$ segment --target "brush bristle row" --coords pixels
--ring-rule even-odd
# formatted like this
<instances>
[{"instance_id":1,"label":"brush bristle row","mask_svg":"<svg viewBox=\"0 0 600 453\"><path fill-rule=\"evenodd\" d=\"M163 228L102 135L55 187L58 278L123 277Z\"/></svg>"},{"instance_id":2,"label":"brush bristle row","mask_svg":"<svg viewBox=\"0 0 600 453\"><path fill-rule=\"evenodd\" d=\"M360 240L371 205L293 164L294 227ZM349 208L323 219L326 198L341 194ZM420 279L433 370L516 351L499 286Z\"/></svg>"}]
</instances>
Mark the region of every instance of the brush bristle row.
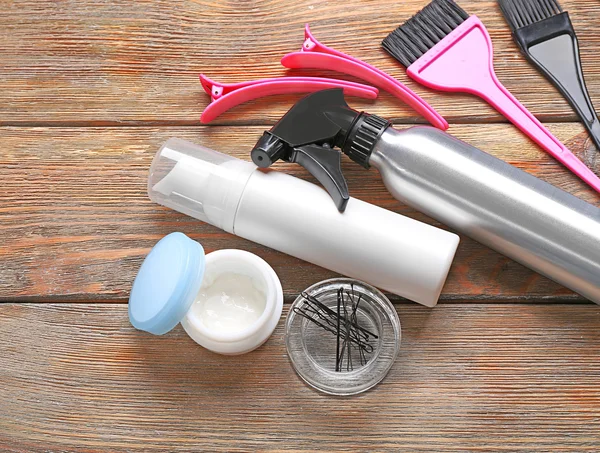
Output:
<instances>
[{"instance_id":1,"label":"brush bristle row","mask_svg":"<svg viewBox=\"0 0 600 453\"><path fill-rule=\"evenodd\" d=\"M562 13L562 8L556 0L498 0L501 9L509 25L513 31Z\"/></svg>"},{"instance_id":2,"label":"brush bristle row","mask_svg":"<svg viewBox=\"0 0 600 453\"><path fill-rule=\"evenodd\" d=\"M407 68L449 34L470 16L452 0L434 0L402 25L388 35L382 42L383 48Z\"/></svg>"}]
</instances>

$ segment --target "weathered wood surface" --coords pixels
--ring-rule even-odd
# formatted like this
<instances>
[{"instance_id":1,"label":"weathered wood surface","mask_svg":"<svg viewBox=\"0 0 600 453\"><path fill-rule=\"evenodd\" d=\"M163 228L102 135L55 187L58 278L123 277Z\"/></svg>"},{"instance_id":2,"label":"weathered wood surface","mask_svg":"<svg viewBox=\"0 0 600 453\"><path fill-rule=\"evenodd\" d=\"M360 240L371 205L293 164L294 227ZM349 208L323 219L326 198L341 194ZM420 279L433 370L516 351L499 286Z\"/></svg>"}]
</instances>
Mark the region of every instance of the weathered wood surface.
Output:
<instances>
[{"instance_id":1,"label":"weathered wood surface","mask_svg":"<svg viewBox=\"0 0 600 453\"><path fill-rule=\"evenodd\" d=\"M89 299L125 301L138 268L149 249L159 238L174 230L180 230L199 240L208 251L223 248L243 248L259 254L274 266L281 278L286 295L292 297L316 281L333 276L331 272L228 234L216 228L153 204L146 195L147 174L152 157L163 141L172 136L180 136L247 159L252 145L264 130L259 127L164 127L156 128L4 128L4 150L0 157L0 179L3 183L0 199L1 230L3 239L0 246L0 300L49 299ZM560 286L464 237L444 292L443 299L541 299L579 298ZM593 203L600 205L600 197L531 143L510 125L454 125L451 130L457 137L472 142L510 162ZM375 170L368 171L348 161L344 168L353 196L419 219L439 224L403 206L388 193ZM579 124L564 123L550 125L558 137L582 150L587 136ZM280 169L306 178L306 173L299 165L287 165ZM600 158L595 166L600 170Z\"/></svg>"},{"instance_id":2,"label":"weathered wood surface","mask_svg":"<svg viewBox=\"0 0 600 453\"><path fill-rule=\"evenodd\" d=\"M0 379L0 451L315 451L600 451L600 309L567 290L464 237L438 307L433 310L406 303L397 305L403 328L402 354L386 380L372 392L350 399L326 397L310 389L295 376L286 356L281 322L270 342L250 355L234 358L213 355L192 342L180 328L161 338L135 331L128 323L125 303L134 275L148 250L161 236L177 229L202 242L207 251L228 247L250 250L265 258L279 274L288 301L307 286L335 274L249 242L151 203L145 194L148 165L162 141L176 135L246 159L255 139L287 110L300 95L271 97L234 108L214 122L218 127L200 127L197 121L208 100L196 78L201 71L218 81L231 82L283 75L280 56L300 48L306 21L320 41L382 68L420 94L450 120L452 134L598 206L600 198L478 99L471 96L435 93L415 84L379 46L382 37L426 4L423 0L274 1L68 1L0 0L0 303ZM600 159L571 109L555 89L520 56L494 0L461 0L460 5L483 20L494 39L496 72L509 89L565 143L600 175ZM561 0L577 29L588 87L596 104L600 106L600 3L596 0ZM401 205L388 194L377 175L347 162L344 167L353 196L436 225L432 220ZM424 121L409 108L383 92L375 103L350 99L352 106L407 124ZM277 164L278 169L308 179L299 166ZM338 73L297 72L338 77Z\"/></svg>"},{"instance_id":3,"label":"weathered wood surface","mask_svg":"<svg viewBox=\"0 0 600 453\"><path fill-rule=\"evenodd\" d=\"M397 306L403 325L403 342L400 357L385 380L375 389L359 397L335 398L317 393L295 376L285 353L283 321L266 345L251 354L231 358L210 353L196 345L180 327L162 338L136 331L128 323L125 305L33 304L6 304L0 307L0 338L2 362L0 369L0 450L5 451L218 451L417 451L424 452L507 451L596 452L600 450L600 313L594 305L487 305L451 304L430 310L410 303Z\"/></svg>"},{"instance_id":4,"label":"weathered wood surface","mask_svg":"<svg viewBox=\"0 0 600 453\"><path fill-rule=\"evenodd\" d=\"M380 42L392 30L426 4L422 0L274 1L221 1L212 0L172 2L151 0L121 1L80 0L76 2L40 2L36 0L3 0L1 4L0 27L2 58L0 64L0 124L16 125L77 123L82 124L164 123L195 124L208 100L196 78L202 72L219 81L232 82L284 75L285 71L279 61L284 54L301 49L304 23L311 23L316 37L324 43L379 67L413 88L453 122L500 120L500 116L481 101L466 95L439 95L416 84L406 76L404 69L381 49ZM495 1L463 0L461 6L482 19L491 33L496 52L495 65L501 80L532 112L547 120L575 120L573 112L557 91L520 56ZM579 36L588 85L598 105L600 101L600 68L597 0L564 0L560 3L570 11ZM280 96L238 108L219 119L220 123L259 124L276 121L291 104L293 98ZM356 101L355 106L401 121L422 121L412 110L384 93L375 104Z\"/></svg>"}]
</instances>

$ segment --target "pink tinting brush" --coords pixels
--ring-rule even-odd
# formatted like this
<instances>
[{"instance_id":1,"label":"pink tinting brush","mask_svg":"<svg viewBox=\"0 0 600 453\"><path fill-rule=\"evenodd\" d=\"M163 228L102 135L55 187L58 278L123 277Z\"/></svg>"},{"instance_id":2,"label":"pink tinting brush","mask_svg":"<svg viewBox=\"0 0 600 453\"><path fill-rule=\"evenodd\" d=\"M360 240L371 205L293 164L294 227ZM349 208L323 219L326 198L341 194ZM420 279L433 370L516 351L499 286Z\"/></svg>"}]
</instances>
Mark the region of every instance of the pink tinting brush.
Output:
<instances>
[{"instance_id":1,"label":"pink tinting brush","mask_svg":"<svg viewBox=\"0 0 600 453\"><path fill-rule=\"evenodd\" d=\"M407 73L414 79L424 85L441 91L466 92L479 96L488 102L533 140L598 192L600 192L600 179L582 162L555 137L500 83L495 74L493 66L493 51L490 37L483 23L475 16L470 16L452 0L434 0L418 13L387 36L382 44L386 51L407 67Z\"/></svg>"}]
</instances>

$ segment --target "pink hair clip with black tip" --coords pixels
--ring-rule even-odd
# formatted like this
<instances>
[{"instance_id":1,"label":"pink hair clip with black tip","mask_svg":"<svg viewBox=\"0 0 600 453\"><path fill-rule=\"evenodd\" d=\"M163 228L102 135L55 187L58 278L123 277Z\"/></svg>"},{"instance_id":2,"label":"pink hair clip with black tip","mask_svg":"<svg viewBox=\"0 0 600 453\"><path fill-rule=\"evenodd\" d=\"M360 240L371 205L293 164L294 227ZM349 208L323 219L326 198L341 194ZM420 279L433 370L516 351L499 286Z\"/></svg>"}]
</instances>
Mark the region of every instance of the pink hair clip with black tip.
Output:
<instances>
[{"instance_id":1,"label":"pink hair clip with black tip","mask_svg":"<svg viewBox=\"0 0 600 453\"><path fill-rule=\"evenodd\" d=\"M283 66L294 69L300 68L323 69L339 72L357 77L383 89L409 105L428 120L432 124L438 128L444 130L448 129L448 123L432 106L403 84L389 75L369 64L324 45L315 38L310 31L309 24L305 25L305 39L301 51L286 54L281 60Z\"/></svg>"},{"instance_id":2,"label":"pink hair clip with black tip","mask_svg":"<svg viewBox=\"0 0 600 453\"><path fill-rule=\"evenodd\" d=\"M308 93L333 88L342 88L347 95L370 99L375 99L378 95L378 88L353 82L334 79L315 77L286 77L262 79L252 81L230 84L225 84L216 82L201 74L200 80L205 92L211 96L211 102L205 109L200 119L201 123L209 123L226 111L236 106L251 100L271 95L295 93Z\"/></svg>"}]
</instances>

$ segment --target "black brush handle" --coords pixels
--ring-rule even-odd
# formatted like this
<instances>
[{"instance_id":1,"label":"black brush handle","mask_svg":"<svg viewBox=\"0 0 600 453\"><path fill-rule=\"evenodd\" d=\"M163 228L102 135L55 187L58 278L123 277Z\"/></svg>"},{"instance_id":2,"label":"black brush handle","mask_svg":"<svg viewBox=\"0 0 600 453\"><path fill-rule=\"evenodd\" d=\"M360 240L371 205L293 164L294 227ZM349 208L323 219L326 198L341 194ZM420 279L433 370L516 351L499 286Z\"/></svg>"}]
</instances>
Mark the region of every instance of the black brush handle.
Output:
<instances>
[{"instance_id":1,"label":"black brush handle","mask_svg":"<svg viewBox=\"0 0 600 453\"><path fill-rule=\"evenodd\" d=\"M545 20L546 27L539 27L535 24L519 29L514 32L515 37L529 61L537 67L556 87L564 96L577 113L589 132L596 147L600 152L600 122L595 111L586 86L583 74L579 51L578 41L574 32L567 11L558 15ZM548 36L548 30L553 30L552 35Z\"/></svg>"}]
</instances>

